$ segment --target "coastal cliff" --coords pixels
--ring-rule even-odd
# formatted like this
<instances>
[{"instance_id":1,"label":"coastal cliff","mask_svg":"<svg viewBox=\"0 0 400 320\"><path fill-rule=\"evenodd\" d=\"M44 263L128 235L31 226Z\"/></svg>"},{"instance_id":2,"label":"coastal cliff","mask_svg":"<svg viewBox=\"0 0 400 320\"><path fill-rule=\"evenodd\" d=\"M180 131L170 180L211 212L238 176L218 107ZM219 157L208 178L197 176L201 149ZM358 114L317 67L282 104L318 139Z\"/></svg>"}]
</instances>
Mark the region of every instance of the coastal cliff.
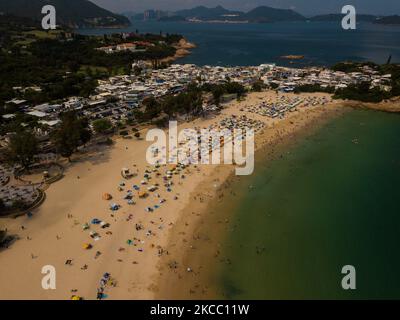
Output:
<instances>
[{"instance_id":1,"label":"coastal cliff","mask_svg":"<svg viewBox=\"0 0 400 320\"><path fill-rule=\"evenodd\" d=\"M166 58L161 60L161 62L165 63L169 63L173 62L190 54L192 49L196 48L196 44L189 42L186 38L182 38L178 43L173 46L176 50L176 51L175 55Z\"/></svg>"}]
</instances>

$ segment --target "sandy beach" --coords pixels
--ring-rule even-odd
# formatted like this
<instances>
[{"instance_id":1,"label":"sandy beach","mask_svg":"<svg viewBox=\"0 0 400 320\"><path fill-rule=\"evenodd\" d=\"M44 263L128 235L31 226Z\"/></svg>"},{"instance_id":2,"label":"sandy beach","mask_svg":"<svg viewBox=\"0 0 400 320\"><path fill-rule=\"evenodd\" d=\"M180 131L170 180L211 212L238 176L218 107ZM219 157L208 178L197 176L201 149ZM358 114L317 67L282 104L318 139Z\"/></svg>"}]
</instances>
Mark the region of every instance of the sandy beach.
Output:
<instances>
[{"instance_id":1,"label":"sandy beach","mask_svg":"<svg viewBox=\"0 0 400 320\"><path fill-rule=\"evenodd\" d=\"M20 237L10 248L0 251L0 280L4 289L0 293L0 299L70 299L73 294L86 299L96 299L96 290L104 273L110 273L115 285L105 288L106 299L143 299L166 298L190 297L192 281L187 280L187 266L182 263L202 214L212 200L220 195L219 189L231 175L234 169L233 165L205 166L191 166L184 170L185 179L177 175L173 178L174 184L170 193L162 190L152 193L145 199L135 199L137 205L128 205L123 198L132 185L139 185L145 171L154 169L146 161L146 151L152 143L141 140L116 138L113 147L104 147L82 154L66 167L65 177L46 190L46 200L34 213L33 218L0 219L0 228L7 228L9 234ZM267 99L276 99L276 92L251 93L242 102L232 101L216 118L198 119L192 122L179 124L181 128L206 127L226 117L244 115L263 122L267 127L256 135L256 149L266 147L273 156L277 149L299 133L312 128L343 112L340 101L334 101L324 106L318 105L302 108L287 114L284 119L272 119L246 111L246 106L256 105ZM44 275L40 272L45 264L56 267L56 290L44 290L40 284ZM125 186L119 187L123 179L119 171L126 167L139 175L125 182ZM82 226L94 219L98 219L109 224L109 228L103 229L99 226L91 224L89 230L83 230ZM102 237L95 242L89 235L90 229ZM110 211L110 203L121 204L119 211ZM162 178L153 175L150 184L162 183ZM168 268L170 261L178 261L179 269ZM101 199L105 192L111 194L113 199L108 201ZM157 204L159 208L151 212L145 212L146 208ZM304 94L300 96L329 97L324 94ZM88 251L82 248L87 243L94 247ZM169 166L160 168L160 172L167 170ZM169 290L174 283L174 291ZM298 95L284 94L289 97ZM161 204L160 199L167 200Z\"/></svg>"}]
</instances>

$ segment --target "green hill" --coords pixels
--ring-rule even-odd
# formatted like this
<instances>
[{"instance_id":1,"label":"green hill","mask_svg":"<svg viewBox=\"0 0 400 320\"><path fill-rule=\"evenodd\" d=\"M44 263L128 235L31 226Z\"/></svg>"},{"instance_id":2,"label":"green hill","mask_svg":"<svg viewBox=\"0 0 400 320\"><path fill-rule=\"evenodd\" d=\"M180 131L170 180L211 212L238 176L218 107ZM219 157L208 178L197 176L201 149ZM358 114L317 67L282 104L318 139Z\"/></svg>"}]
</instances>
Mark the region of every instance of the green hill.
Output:
<instances>
[{"instance_id":1,"label":"green hill","mask_svg":"<svg viewBox=\"0 0 400 320\"><path fill-rule=\"evenodd\" d=\"M288 9L278 9L270 7L265 6L261 6L254 9L247 13L240 18L253 22L269 22L292 21L303 21L307 19L300 14L292 10Z\"/></svg>"},{"instance_id":2,"label":"green hill","mask_svg":"<svg viewBox=\"0 0 400 320\"><path fill-rule=\"evenodd\" d=\"M130 23L126 17L115 14L98 6L91 2L86 0L0 0L0 12L4 14L10 14L21 17L27 17L36 20L41 20L43 16L41 12L43 6L50 4L56 8L57 16L57 24L64 25L72 28L93 27L111 27L128 26Z\"/></svg>"},{"instance_id":3,"label":"green hill","mask_svg":"<svg viewBox=\"0 0 400 320\"><path fill-rule=\"evenodd\" d=\"M303 21L307 19L300 14L290 9L278 9L265 6L261 6L254 9L247 13L236 11L231 11L226 9L221 6L218 6L214 8L209 8L202 6L200 6L195 8L187 10L182 10L175 12L176 16L184 17L187 19L194 18L199 19L204 21L217 20L244 21L259 23L286 21Z\"/></svg>"},{"instance_id":4,"label":"green hill","mask_svg":"<svg viewBox=\"0 0 400 320\"><path fill-rule=\"evenodd\" d=\"M235 11L231 11L226 9L221 6L218 6L214 8L208 8L204 6L199 6L192 9L176 11L178 12L174 13L178 16L188 18L196 18L202 20L216 20L223 19L228 15L236 15L240 16L244 14L241 12Z\"/></svg>"},{"instance_id":5,"label":"green hill","mask_svg":"<svg viewBox=\"0 0 400 320\"><path fill-rule=\"evenodd\" d=\"M394 15L392 16L388 16L380 18L375 21L375 23L379 24L390 25L400 25L400 16L398 15Z\"/></svg>"}]
</instances>

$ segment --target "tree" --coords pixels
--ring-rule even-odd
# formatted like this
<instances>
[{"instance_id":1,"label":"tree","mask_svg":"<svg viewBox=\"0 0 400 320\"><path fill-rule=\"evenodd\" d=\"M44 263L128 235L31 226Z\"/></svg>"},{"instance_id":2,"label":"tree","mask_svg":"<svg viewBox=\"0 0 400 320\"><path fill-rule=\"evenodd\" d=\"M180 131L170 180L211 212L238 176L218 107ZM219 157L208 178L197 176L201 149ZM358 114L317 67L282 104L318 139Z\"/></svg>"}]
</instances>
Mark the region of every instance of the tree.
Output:
<instances>
[{"instance_id":1,"label":"tree","mask_svg":"<svg viewBox=\"0 0 400 320\"><path fill-rule=\"evenodd\" d=\"M22 130L17 132L14 136L11 137L7 152L7 157L10 163L14 164L18 164L25 168L29 167L34 161L34 157L38 151L38 145L37 140L35 136L32 132L26 130Z\"/></svg>"},{"instance_id":2,"label":"tree","mask_svg":"<svg viewBox=\"0 0 400 320\"><path fill-rule=\"evenodd\" d=\"M108 119L98 119L100 120L95 120L93 123L93 127L95 132L101 134L103 134L107 132L112 128L112 124L110 120Z\"/></svg>"},{"instance_id":3,"label":"tree","mask_svg":"<svg viewBox=\"0 0 400 320\"><path fill-rule=\"evenodd\" d=\"M143 100L142 104L145 106L144 118L148 121L152 119L157 117L160 113L161 109L161 106L158 100L155 98L151 96Z\"/></svg>"},{"instance_id":4,"label":"tree","mask_svg":"<svg viewBox=\"0 0 400 320\"><path fill-rule=\"evenodd\" d=\"M261 80L259 80L255 82L252 87L252 90L256 92L261 92L265 87L265 85L263 81Z\"/></svg>"},{"instance_id":5,"label":"tree","mask_svg":"<svg viewBox=\"0 0 400 320\"><path fill-rule=\"evenodd\" d=\"M214 101L214 102L218 108L219 107L221 102L221 97L223 96L224 92L224 88L221 86L217 86L212 89L212 93Z\"/></svg>"},{"instance_id":6,"label":"tree","mask_svg":"<svg viewBox=\"0 0 400 320\"><path fill-rule=\"evenodd\" d=\"M86 118L81 118L73 111L68 111L61 115L61 123L60 127L56 130L53 136L53 140L58 152L64 157L68 158L70 160L71 155L77 150L79 146L85 145L91 138L91 133L89 129L89 125Z\"/></svg>"},{"instance_id":7,"label":"tree","mask_svg":"<svg viewBox=\"0 0 400 320\"><path fill-rule=\"evenodd\" d=\"M0 230L0 244L3 242L6 237L6 233L7 235L6 231L2 230ZM1 212L0 214L1 216Z\"/></svg>"},{"instance_id":8,"label":"tree","mask_svg":"<svg viewBox=\"0 0 400 320\"><path fill-rule=\"evenodd\" d=\"M143 69L141 68L142 67L136 66L133 68L133 72L135 76L140 76L142 73Z\"/></svg>"},{"instance_id":9,"label":"tree","mask_svg":"<svg viewBox=\"0 0 400 320\"><path fill-rule=\"evenodd\" d=\"M0 198L0 217L3 213L4 215L4 213L6 209L6 207L4 203L3 199ZM0 232L0 243L1 241L1 230Z\"/></svg>"},{"instance_id":10,"label":"tree","mask_svg":"<svg viewBox=\"0 0 400 320\"><path fill-rule=\"evenodd\" d=\"M243 96L245 94L246 90L243 85L240 84L236 82L229 82L225 84L226 92L230 94L232 94L236 93L238 97L239 98Z\"/></svg>"}]
</instances>

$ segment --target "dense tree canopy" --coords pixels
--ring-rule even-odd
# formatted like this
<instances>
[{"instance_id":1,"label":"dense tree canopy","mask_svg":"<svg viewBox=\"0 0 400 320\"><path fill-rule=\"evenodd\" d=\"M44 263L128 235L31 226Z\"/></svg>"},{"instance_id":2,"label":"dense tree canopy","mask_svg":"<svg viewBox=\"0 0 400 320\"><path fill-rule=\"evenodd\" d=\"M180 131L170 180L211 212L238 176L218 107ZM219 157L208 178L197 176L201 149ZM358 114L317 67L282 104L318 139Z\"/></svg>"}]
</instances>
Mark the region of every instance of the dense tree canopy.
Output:
<instances>
[{"instance_id":1,"label":"dense tree canopy","mask_svg":"<svg viewBox=\"0 0 400 320\"><path fill-rule=\"evenodd\" d=\"M112 128L112 124L110 120L105 118L103 119L99 119L94 121L92 124L95 132L98 133L103 134L107 132Z\"/></svg>"},{"instance_id":2,"label":"dense tree canopy","mask_svg":"<svg viewBox=\"0 0 400 320\"><path fill-rule=\"evenodd\" d=\"M20 130L15 133L11 138L8 147L6 156L9 162L13 164L17 164L22 166L26 168L33 163L34 157L38 151L38 143L36 138L34 134L27 130Z\"/></svg>"},{"instance_id":3,"label":"dense tree canopy","mask_svg":"<svg viewBox=\"0 0 400 320\"><path fill-rule=\"evenodd\" d=\"M85 144L89 141L91 137L91 133L87 119L82 117L79 117L76 112L72 111L68 111L61 115L61 124L57 130L53 134L53 141L56 147L58 153L65 157L69 159L73 153L77 151L78 147L79 147Z\"/></svg>"}]
</instances>

